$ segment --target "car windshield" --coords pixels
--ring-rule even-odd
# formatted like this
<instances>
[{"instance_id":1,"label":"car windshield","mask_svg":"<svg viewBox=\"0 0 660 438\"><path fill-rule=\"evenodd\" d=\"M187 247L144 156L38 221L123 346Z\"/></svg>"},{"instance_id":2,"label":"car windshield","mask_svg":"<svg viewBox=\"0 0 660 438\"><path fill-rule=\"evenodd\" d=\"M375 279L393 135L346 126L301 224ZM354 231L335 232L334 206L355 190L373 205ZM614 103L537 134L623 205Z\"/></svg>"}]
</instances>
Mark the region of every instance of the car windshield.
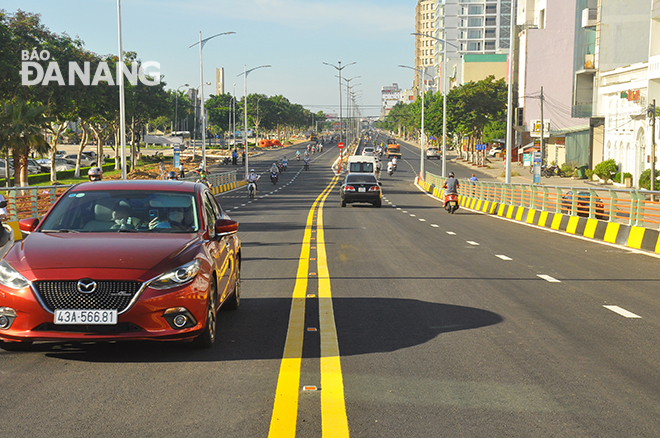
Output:
<instances>
[{"instance_id":1,"label":"car windshield","mask_svg":"<svg viewBox=\"0 0 660 438\"><path fill-rule=\"evenodd\" d=\"M352 175L349 175L347 178L346 183L371 183L376 184L376 180L374 176L369 174L365 175L356 174Z\"/></svg>"},{"instance_id":2,"label":"car windshield","mask_svg":"<svg viewBox=\"0 0 660 438\"><path fill-rule=\"evenodd\" d=\"M39 232L114 232L125 231L129 232L168 233L195 232L201 228L196 202L192 193L176 193L160 191L123 190L119 191L95 191L70 192L54 206L39 228Z\"/></svg>"}]
</instances>

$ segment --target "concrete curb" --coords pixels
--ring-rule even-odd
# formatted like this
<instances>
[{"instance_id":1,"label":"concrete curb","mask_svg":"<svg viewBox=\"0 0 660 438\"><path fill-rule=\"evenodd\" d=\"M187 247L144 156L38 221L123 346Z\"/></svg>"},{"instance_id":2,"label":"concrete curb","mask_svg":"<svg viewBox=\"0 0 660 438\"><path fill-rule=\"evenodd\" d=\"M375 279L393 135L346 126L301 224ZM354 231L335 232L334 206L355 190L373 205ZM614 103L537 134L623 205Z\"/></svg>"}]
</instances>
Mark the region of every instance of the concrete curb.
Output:
<instances>
[{"instance_id":1,"label":"concrete curb","mask_svg":"<svg viewBox=\"0 0 660 438\"><path fill-rule=\"evenodd\" d=\"M660 254L660 231L640 227L569 215L561 213L551 213L529 208L481 200L464 195L459 195L459 205L467 209L472 210L513 220L574 235L640 250L643 250ZM417 185L422 189L437 199L443 200L443 190L433 186L417 177Z\"/></svg>"},{"instance_id":2,"label":"concrete curb","mask_svg":"<svg viewBox=\"0 0 660 438\"><path fill-rule=\"evenodd\" d=\"M236 189L237 188L247 185L247 181L239 181L235 182L229 183L214 187L213 186L211 190L213 195L217 195L217 194Z\"/></svg>"}]
</instances>

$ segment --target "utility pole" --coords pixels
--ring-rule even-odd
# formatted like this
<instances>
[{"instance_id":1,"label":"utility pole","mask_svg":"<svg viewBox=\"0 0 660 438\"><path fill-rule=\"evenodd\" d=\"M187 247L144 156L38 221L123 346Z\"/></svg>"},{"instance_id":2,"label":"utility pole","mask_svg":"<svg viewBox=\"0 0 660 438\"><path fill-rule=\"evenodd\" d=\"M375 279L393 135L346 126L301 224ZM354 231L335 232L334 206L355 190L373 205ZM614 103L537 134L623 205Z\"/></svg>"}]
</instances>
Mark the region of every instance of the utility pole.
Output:
<instances>
[{"instance_id":1,"label":"utility pole","mask_svg":"<svg viewBox=\"0 0 660 438\"><path fill-rule=\"evenodd\" d=\"M543 113L544 101L543 86L541 86L540 99L540 141L541 165L543 165L544 157L544 115Z\"/></svg>"},{"instance_id":2,"label":"utility pole","mask_svg":"<svg viewBox=\"0 0 660 438\"><path fill-rule=\"evenodd\" d=\"M652 105L649 108L648 114L650 118L651 132L651 154L650 159L651 163L650 186L650 190L655 190L655 178L656 180L655 171L655 136L656 114L656 109L655 98ZM652 197L655 198L655 196Z\"/></svg>"}]
</instances>

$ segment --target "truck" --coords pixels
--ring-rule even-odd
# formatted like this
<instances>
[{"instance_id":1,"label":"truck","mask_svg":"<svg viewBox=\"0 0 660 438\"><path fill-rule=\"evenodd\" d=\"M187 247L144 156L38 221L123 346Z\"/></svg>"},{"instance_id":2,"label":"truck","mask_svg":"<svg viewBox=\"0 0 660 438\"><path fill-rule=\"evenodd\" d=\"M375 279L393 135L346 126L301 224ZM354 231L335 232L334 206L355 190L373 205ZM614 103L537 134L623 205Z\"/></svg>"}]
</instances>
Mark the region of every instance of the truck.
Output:
<instances>
[{"instance_id":1,"label":"truck","mask_svg":"<svg viewBox=\"0 0 660 438\"><path fill-rule=\"evenodd\" d=\"M400 145L395 143L393 139L388 139L387 144L387 148L386 152L387 154L387 158L390 159L393 157L397 157L397 159L401 158Z\"/></svg>"}]
</instances>

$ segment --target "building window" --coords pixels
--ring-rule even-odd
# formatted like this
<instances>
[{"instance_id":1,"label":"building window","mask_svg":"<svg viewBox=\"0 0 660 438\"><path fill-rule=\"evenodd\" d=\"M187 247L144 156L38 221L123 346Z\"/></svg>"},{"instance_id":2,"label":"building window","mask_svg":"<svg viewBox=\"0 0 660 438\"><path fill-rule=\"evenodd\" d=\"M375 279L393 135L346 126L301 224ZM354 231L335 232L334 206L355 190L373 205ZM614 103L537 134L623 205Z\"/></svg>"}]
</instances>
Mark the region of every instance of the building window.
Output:
<instances>
[{"instance_id":1,"label":"building window","mask_svg":"<svg viewBox=\"0 0 660 438\"><path fill-rule=\"evenodd\" d=\"M496 46L495 41L486 41L484 46L485 50L495 50Z\"/></svg>"},{"instance_id":2,"label":"building window","mask_svg":"<svg viewBox=\"0 0 660 438\"><path fill-rule=\"evenodd\" d=\"M483 14L483 9L482 5L470 5L468 8L468 15L479 15Z\"/></svg>"},{"instance_id":3,"label":"building window","mask_svg":"<svg viewBox=\"0 0 660 438\"><path fill-rule=\"evenodd\" d=\"M485 21L485 25L488 26L496 26L497 22L496 17L492 16L488 16L490 17L486 17Z\"/></svg>"},{"instance_id":4,"label":"building window","mask_svg":"<svg viewBox=\"0 0 660 438\"><path fill-rule=\"evenodd\" d=\"M482 37L482 33L481 29L471 29L473 30L468 30L468 39L481 39Z\"/></svg>"},{"instance_id":5,"label":"building window","mask_svg":"<svg viewBox=\"0 0 660 438\"><path fill-rule=\"evenodd\" d=\"M497 5L495 4L487 4L486 7L486 13L489 14L493 13L491 14L497 13Z\"/></svg>"},{"instance_id":6,"label":"building window","mask_svg":"<svg viewBox=\"0 0 660 438\"><path fill-rule=\"evenodd\" d=\"M468 18L468 26L466 27L482 27L483 23L483 21L481 17L470 17L472 18Z\"/></svg>"},{"instance_id":7,"label":"building window","mask_svg":"<svg viewBox=\"0 0 660 438\"><path fill-rule=\"evenodd\" d=\"M496 36L496 29L485 29L485 37L488 38L495 38Z\"/></svg>"},{"instance_id":8,"label":"building window","mask_svg":"<svg viewBox=\"0 0 660 438\"><path fill-rule=\"evenodd\" d=\"M467 47L468 45L468 51L481 51L481 42L468 42Z\"/></svg>"}]
</instances>

